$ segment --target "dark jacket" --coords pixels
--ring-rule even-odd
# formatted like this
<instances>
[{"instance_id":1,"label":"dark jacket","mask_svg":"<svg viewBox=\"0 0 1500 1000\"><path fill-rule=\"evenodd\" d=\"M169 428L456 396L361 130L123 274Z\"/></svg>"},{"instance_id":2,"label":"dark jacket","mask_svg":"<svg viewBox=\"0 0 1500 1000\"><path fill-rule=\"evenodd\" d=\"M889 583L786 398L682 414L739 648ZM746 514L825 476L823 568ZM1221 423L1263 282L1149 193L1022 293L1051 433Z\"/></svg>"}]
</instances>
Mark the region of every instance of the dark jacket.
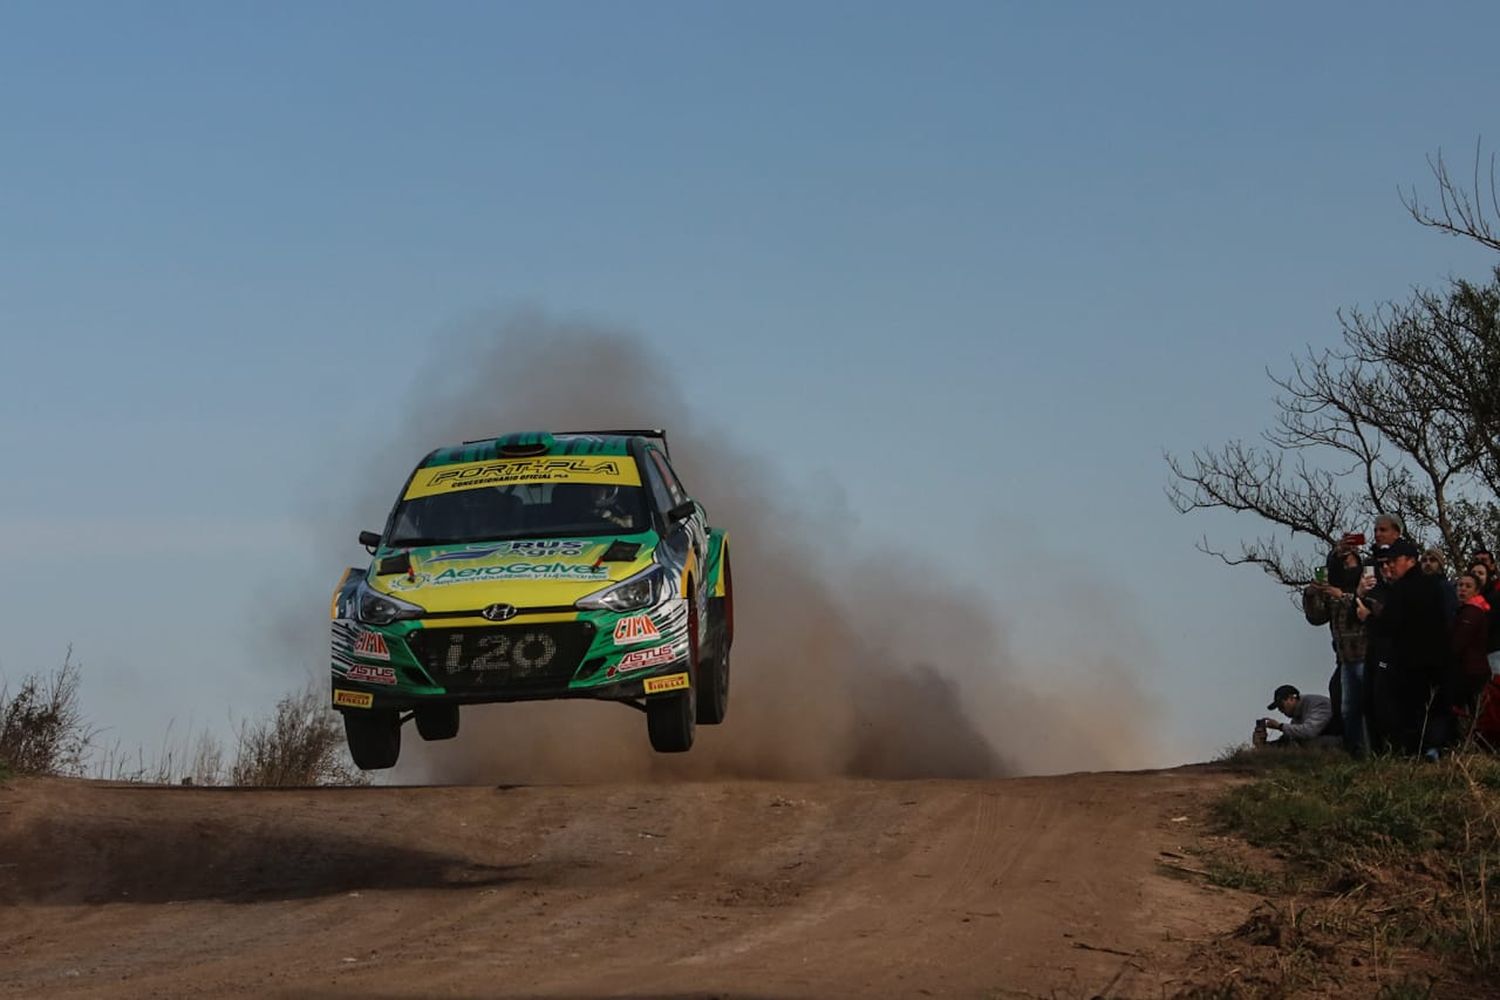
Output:
<instances>
[{"instance_id":1,"label":"dark jacket","mask_svg":"<svg viewBox=\"0 0 1500 1000\"><path fill-rule=\"evenodd\" d=\"M1375 612L1367 621L1372 659L1410 678L1420 678L1430 684L1437 684L1442 680L1452 659L1450 634L1445 614L1441 580L1421 573L1414 567L1400 579L1379 588L1368 597Z\"/></svg>"},{"instance_id":2,"label":"dark jacket","mask_svg":"<svg viewBox=\"0 0 1500 1000\"><path fill-rule=\"evenodd\" d=\"M1452 632L1452 648L1460 674L1467 685L1472 685L1475 690L1483 686L1490 676L1486 653L1493 615L1489 603L1482 597L1477 596L1459 606Z\"/></svg>"},{"instance_id":3,"label":"dark jacket","mask_svg":"<svg viewBox=\"0 0 1500 1000\"><path fill-rule=\"evenodd\" d=\"M1500 605L1500 583L1491 586L1484 595L1491 608L1487 647L1487 651L1492 652L1500 650L1500 610L1496 610Z\"/></svg>"}]
</instances>

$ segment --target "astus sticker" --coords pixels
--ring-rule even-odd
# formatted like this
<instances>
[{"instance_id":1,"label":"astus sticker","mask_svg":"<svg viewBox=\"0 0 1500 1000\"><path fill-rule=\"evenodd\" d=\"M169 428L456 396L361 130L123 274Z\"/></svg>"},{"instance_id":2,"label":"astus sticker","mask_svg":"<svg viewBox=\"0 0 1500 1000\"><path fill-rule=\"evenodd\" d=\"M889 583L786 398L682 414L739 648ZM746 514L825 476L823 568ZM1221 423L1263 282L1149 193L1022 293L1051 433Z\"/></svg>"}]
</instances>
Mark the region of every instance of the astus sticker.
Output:
<instances>
[{"instance_id":1,"label":"astus sticker","mask_svg":"<svg viewBox=\"0 0 1500 1000\"><path fill-rule=\"evenodd\" d=\"M668 644L652 648L633 651L623 657L618 668L621 672L661 665L672 661L676 657L676 652L672 645Z\"/></svg>"},{"instance_id":2,"label":"astus sticker","mask_svg":"<svg viewBox=\"0 0 1500 1000\"><path fill-rule=\"evenodd\" d=\"M333 689L333 704L337 707L346 707L368 709L372 707L374 697L372 693L351 691L339 689Z\"/></svg>"},{"instance_id":3,"label":"astus sticker","mask_svg":"<svg viewBox=\"0 0 1500 1000\"><path fill-rule=\"evenodd\" d=\"M689 678L687 673L679 673L655 678L649 678L644 681L644 690L646 694L660 693L689 688Z\"/></svg>"},{"instance_id":4,"label":"astus sticker","mask_svg":"<svg viewBox=\"0 0 1500 1000\"><path fill-rule=\"evenodd\" d=\"M382 685L395 685L397 681L395 670L390 667L358 665L350 666L345 677L349 680Z\"/></svg>"},{"instance_id":5,"label":"astus sticker","mask_svg":"<svg viewBox=\"0 0 1500 1000\"><path fill-rule=\"evenodd\" d=\"M613 637L615 645L629 645L659 638L660 632L650 617L645 615L641 615L622 619L614 626Z\"/></svg>"}]
</instances>

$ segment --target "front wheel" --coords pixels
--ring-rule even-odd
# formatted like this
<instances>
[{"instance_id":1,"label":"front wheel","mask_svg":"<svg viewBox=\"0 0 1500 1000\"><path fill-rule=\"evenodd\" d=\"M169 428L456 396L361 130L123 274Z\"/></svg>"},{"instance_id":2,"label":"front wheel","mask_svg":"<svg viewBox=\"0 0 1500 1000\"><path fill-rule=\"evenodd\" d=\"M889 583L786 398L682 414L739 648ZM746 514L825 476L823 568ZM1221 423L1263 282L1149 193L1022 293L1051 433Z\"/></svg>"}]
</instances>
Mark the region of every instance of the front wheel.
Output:
<instances>
[{"instance_id":1,"label":"front wheel","mask_svg":"<svg viewBox=\"0 0 1500 1000\"><path fill-rule=\"evenodd\" d=\"M344 725L349 751L355 765L362 770L382 770L394 766L400 754L400 715L394 710L360 711L344 711Z\"/></svg>"},{"instance_id":2,"label":"front wheel","mask_svg":"<svg viewBox=\"0 0 1500 1000\"><path fill-rule=\"evenodd\" d=\"M648 700L646 706L649 739L653 750L662 753L685 752L692 748L695 732L693 698L690 690L667 696L661 696Z\"/></svg>"}]
</instances>

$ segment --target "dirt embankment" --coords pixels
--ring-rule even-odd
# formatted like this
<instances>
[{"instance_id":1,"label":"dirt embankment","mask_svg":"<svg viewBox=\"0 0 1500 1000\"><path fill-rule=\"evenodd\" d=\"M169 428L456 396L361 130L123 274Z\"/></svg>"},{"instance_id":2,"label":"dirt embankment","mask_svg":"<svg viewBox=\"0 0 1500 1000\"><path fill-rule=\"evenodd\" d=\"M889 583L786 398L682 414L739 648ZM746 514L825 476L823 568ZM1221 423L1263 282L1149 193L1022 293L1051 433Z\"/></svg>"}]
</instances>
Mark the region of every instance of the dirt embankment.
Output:
<instances>
[{"instance_id":1,"label":"dirt embankment","mask_svg":"<svg viewBox=\"0 0 1500 1000\"><path fill-rule=\"evenodd\" d=\"M557 997L1162 996L1185 972L1192 945L1244 916L1244 900L1172 878L1156 864L1160 851L1180 849L1186 813L1226 777L1206 769L984 781L713 782L654 785L247 790L142 787L53 780L18 780L0 790L0 994L19 996Z\"/></svg>"}]
</instances>

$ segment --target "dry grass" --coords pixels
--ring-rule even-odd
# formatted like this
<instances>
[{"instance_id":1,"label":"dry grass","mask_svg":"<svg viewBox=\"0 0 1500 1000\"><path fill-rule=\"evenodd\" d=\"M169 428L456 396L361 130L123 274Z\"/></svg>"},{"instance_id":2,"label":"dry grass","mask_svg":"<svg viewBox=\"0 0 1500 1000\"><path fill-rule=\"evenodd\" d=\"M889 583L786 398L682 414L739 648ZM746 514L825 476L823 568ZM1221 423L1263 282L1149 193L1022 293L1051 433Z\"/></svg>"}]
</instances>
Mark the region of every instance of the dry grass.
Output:
<instances>
[{"instance_id":1,"label":"dry grass","mask_svg":"<svg viewBox=\"0 0 1500 1000\"><path fill-rule=\"evenodd\" d=\"M340 716L328 707L326 690L310 685L299 692L282 697L270 718L241 725L234 759L229 768L230 784L265 786L347 784L365 784L369 781L348 759Z\"/></svg>"},{"instance_id":2,"label":"dry grass","mask_svg":"<svg viewBox=\"0 0 1500 1000\"><path fill-rule=\"evenodd\" d=\"M369 779L348 759L340 716L328 706L324 688L311 684L300 691L284 696L268 716L240 722L230 751L213 733L203 732L174 737L169 730L156 754L148 756L140 747L133 754L123 753L118 745L98 758L95 776L109 780L164 784L260 786L293 786L367 784Z\"/></svg>"},{"instance_id":3,"label":"dry grass","mask_svg":"<svg viewBox=\"0 0 1500 1000\"><path fill-rule=\"evenodd\" d=\"M72 661L70 648L61 667L48 673L34 673L23 678L13 694L8 684L0 690L0 770L21 774L81 774L95 734L84 718L77 702L81 677L79 665Z\"/></svg>"},{"instance_id":4,"label":"dry grass","mask_svg":"<svg viewBox=\"0 0 1500 1000\"><path fill-rule=\"evenodd\" d=\"M1204 870L1211 881L1266 896L1238 932L1217 940L1204 952L1202 973L1185 996L1294 996L1407 997L1459 995L1490 981L1500 967L1494 929L1497 892L1500 887L1500 758L1466 749L1436 764L1390 757L1357 762L1336 753L1263 752L1234 755L1224 763L1255 778L1226 792L1212 807L1221 835L1260 851L1260 862L1246 866L1237 860Z\"/></svg>"}]
</instances>

